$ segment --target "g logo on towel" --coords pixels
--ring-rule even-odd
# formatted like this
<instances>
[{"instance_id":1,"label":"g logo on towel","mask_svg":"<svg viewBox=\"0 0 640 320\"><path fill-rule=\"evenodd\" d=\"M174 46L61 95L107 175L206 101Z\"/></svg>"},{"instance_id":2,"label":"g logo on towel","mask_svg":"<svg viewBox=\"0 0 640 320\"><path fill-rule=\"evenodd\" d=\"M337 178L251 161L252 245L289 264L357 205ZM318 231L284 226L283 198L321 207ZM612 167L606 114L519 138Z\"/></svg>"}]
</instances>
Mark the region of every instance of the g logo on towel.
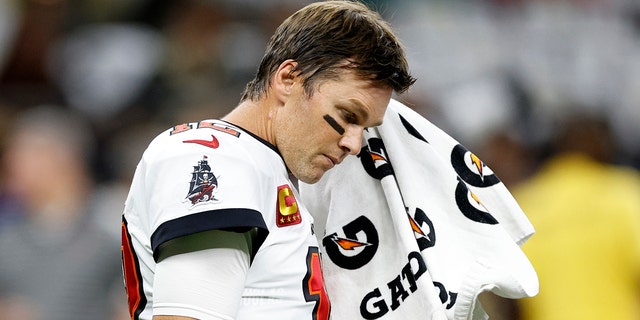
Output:
<instances>
[{"instance_id":1,"label":"g logo on towel","mask_svg":"<svg viewBox=\"0 0 640 320\"><path fill-rule=\"evenodd\" d=\"M484 206L480 200L467 186L462 180L461 178L458 178L458 184L455 191L455 199L458 207L465 217L475 222L493 225L499 223Z\"/></svg>"},{"instance_id":2,"label":"g logo on towel","mask_svg":"<svg viewBox=\"0 0 640 320\"><path fill-rule=\"evenodd\" d=\"M360 216L347 224L342 229L345 237L341 237L336 233L330 234L323 239L322 243L326 250L327 254L333 263L344 269L355 270L369 263L376 253L379 243L379 239L377 231L374 225L369 219L364 216ZM358 233L364 233L364 240L358 237Z\"/></svg>"},{"instance_id":3,"label":"g logo on towel","mask_svg":"<svg viewBox=\"0 0 640 320\"><path fill-rule=\"evenodd\" d=\"M459 176L466 182L475 187L490 187L500 182L499 178L474 154L472 153L459 143L453 149L451 153L451 164Z\"/></svg>"},{"instance_id":4,"label":"g logo on towel","mask_svg":"<svg viewBox=\"0 0 640 320\"><path fill-rule=\"evenodd\" d=\"M394 175L394 171L388 160L387 153L383 141L378 138L371 138L367 140L368 146L363 147L358 155L365 170L370 176L378 180L380 180L389 175Z\"/></svg>"}]
</instances>

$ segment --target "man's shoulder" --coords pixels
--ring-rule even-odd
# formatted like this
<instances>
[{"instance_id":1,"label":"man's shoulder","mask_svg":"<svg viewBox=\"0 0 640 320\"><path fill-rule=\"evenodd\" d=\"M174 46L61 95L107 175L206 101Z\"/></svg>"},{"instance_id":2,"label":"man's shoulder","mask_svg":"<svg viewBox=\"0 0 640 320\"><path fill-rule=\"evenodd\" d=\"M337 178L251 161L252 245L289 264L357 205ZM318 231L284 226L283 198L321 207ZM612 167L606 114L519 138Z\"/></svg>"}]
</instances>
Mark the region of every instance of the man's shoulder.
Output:
<instances>
[{"instance_id":1,"label":"man's shoulder","mask_svg":"<svg viewBox=\"0 0 640 320\"><path fill-rule=\"evenodd\" d=\"M218 157L228 155L230 156L237 155L241 156L246 153L258 152L252 149L250 141L241 135L245 134L238 129L222 121L213 119L180 124L167 129L155 137L150 143L145 152L143 157L146 162L155 162L173 158L175 159L183 157L190 154L214 154Z\"/></svg>"}]
</instances>

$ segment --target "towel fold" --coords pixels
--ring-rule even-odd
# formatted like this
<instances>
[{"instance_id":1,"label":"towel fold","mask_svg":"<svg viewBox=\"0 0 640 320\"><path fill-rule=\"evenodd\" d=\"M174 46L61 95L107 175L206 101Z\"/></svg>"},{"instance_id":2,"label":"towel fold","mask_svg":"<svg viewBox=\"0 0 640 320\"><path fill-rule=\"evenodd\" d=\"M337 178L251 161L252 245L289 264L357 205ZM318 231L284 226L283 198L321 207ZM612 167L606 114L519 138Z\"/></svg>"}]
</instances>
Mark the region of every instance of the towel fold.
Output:
<instances>
[{"instance_id":1,"label":"towel fold","mask_svg":"<svg viewBox=\"0 0 640 320\"><path fill-rule=\"evenodd\" d=\"M420 115L396 100L391 100L382 125L365 131L365 146L357 157L348 157L342 164L327 172L320 182L312 185L300 183L302 201L315 217L316 229L321 236L325 285L332 303L332 319L486 319L486 314L477 301L478 294L486 290L507 298L533 297L538 291L538 280L534 269L520 247L534 232L534 228L509 192L492 171L462 145Z\"/></svg>"}]
</instances>

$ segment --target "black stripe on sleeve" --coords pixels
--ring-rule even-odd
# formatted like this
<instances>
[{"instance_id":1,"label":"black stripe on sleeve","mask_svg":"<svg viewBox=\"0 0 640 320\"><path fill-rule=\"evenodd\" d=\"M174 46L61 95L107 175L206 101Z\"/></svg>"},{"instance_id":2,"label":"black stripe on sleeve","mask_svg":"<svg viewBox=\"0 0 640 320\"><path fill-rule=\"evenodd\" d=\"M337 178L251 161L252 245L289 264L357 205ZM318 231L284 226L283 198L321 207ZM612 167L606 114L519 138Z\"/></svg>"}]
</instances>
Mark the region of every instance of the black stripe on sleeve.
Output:
<instances>
[{"instance_id":1,"label":"black stripe on sleeve","mask_svg":"<svg viewBox=\"0 0 640 320\"><path fill-rule=\"evenodd\" d=\"M268 229L260 212L250 209L244 209L232 208L201 212L185 216L164 222L155 230L151 236L151 244L155 261L158 262L158 249L163 243L176 238L210 230L223 230L244 232L251 228L258 228L258 235L253 244L253 256L265 239L268 234Z\"/></svg>"}]
</instances>

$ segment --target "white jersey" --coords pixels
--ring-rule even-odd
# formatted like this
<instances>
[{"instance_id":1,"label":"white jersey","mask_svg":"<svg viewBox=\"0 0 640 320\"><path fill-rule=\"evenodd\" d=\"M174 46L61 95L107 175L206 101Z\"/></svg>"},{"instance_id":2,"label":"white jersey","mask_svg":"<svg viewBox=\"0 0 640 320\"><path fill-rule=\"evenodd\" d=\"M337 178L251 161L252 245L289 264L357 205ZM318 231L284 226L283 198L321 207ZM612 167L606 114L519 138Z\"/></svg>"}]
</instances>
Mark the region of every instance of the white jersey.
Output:
<instances>
[{"instance_id":1,"label":"white jersey","mask_svg":"<svg viewBox=\"0 0 640 320\"><path fill-rule=\"evenodd\" d=\"M258 227L258 239L253 242L253 255L236 319L328 319L330 306L323 285L317 239L313 233L313 219L304 206L298 202L299 196L290 179L283 160L274 146L254 135L226 122L217 119L177 126L162 133L150 144L137 168L125 206L122 228L123 267L130 311L133 319L151 319L153 300L153 277L158 255L158 247L169 240L203 231L221 229L244 230Z\"/></svg>"}]
</instances>

